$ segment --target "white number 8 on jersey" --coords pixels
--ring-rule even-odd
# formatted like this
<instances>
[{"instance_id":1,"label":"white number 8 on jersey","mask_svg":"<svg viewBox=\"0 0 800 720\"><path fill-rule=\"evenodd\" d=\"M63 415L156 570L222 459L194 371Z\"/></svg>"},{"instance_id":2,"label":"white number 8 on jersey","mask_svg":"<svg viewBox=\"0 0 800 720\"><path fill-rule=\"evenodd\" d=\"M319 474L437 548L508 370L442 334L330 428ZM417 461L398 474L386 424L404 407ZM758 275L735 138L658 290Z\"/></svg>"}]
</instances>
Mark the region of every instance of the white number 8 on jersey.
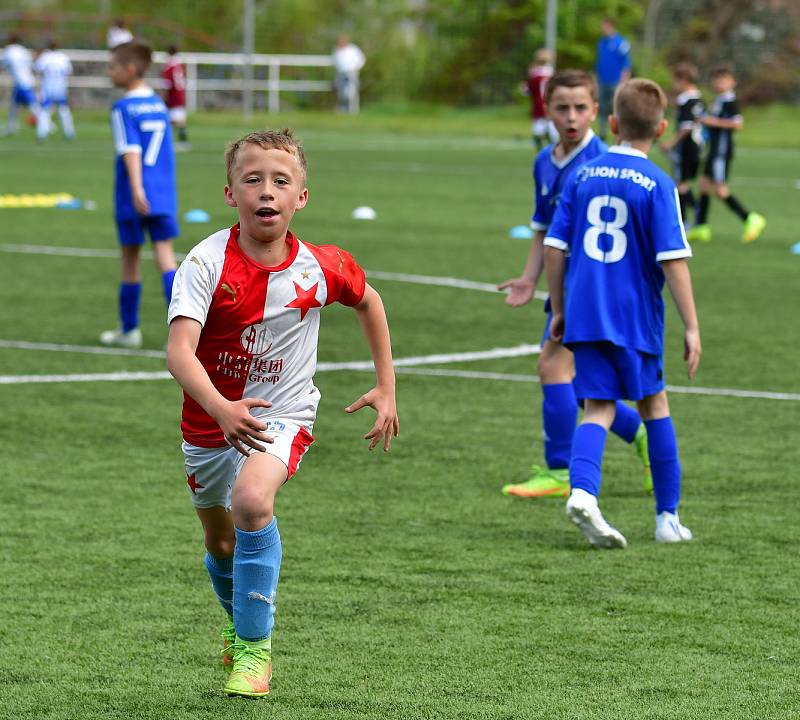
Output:
<instances>
[{"instance_id":1,"label":"white number 8 on jersey","mask_svg":"<svg viewBox=\"0 0 800 720\"><path fill-rule=\"evenodd\" d=\"M628 221L628 208L624 200L616 196L602 195L593 198L589 203L587 209L587 220L591 227L586 230L583 239L583 247L587 256L596 261L608 264L618 262L624 257L627 247L627 236L622 229ZM599 244L600 235L609 235L612 239L612 246L610 250L604 251ZM614 211L613 219L603 220L601 216L601 210L607 207Z\"/></svg>"}]
</instances>

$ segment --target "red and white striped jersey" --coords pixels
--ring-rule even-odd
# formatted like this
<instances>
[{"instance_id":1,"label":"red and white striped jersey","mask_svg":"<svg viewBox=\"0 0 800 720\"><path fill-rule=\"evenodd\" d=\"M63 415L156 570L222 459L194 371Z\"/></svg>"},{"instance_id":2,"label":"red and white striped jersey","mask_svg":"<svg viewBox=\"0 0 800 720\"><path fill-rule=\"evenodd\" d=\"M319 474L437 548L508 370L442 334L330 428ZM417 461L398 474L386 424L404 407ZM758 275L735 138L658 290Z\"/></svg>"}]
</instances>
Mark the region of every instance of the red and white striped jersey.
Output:
<instances>
[{"instance_id":1,"label":"red and white striped jersey","mask_svg":"<svg viewBox=\"0 0 800 720\"><path fill-rule=\"evenodd\" d=\"M247 397L262 398L272 403L271 408L255 408L252 414L262 419L277 418L286 413L307 414L312 423L320 394L313 383L316 361L321 308L337 301L350 307L361 302L365 289L365 274L350 254L334 246L315 246L298 240L291 232L287 233L289 256L281 265L273 267L262 266L244 254L238 243L239 225L212 234L192 249L177 271L168 316L168 323L182 315L196 320L203 325L196 354L217 390L230 401ZM226 442L219 425L185 392L181 428L186 442L199 447L224 447Z\"/></svg>"}]
</instances>

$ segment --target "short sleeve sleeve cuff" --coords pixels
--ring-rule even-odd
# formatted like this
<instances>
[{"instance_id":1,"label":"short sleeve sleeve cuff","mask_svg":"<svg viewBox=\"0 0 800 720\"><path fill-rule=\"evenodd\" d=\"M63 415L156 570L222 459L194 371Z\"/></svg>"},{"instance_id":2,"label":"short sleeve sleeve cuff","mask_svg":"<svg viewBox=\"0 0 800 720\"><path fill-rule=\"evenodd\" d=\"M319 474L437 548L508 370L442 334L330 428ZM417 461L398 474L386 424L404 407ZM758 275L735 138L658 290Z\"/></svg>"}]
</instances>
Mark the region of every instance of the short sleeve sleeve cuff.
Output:
<instances>
[{"instance_id":1,"label":"short sleeve sleeve cuff","mask_svg":"<svg viewBox=\"0 0 800 720\"><path fill-rule=\"evenodd\" d=\"M692 252L690 248L683 248L681 249L670 250L661 252L656 255L656 260L659 262L692 257Z\"/></svg>"},{"instance_id":2,"label":"short sleeve sleeve cuff","mask_svg":"<svg viewBox=\"0 0 800 720\"><path fill-rule=\"evenodd\" d=\"M558 238L551 236L547 236L544 240L544 245L550 247L566 252L569 248L568 244L562 240Z\"/></svg>"}]
</instances>

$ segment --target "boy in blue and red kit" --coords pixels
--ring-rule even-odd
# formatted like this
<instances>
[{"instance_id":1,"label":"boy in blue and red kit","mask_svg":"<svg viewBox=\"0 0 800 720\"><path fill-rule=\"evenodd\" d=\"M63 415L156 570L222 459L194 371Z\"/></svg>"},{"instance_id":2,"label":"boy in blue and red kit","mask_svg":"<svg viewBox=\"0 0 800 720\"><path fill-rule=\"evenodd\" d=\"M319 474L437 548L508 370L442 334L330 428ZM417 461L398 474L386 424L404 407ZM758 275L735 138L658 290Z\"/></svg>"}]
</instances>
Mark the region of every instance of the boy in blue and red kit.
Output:
<instances>
[{"instance_id":1,"label":"boy in blue and red kit","mask_svg":"<svg viewBox=\"0 0 800 720\"><path fill-rule=\"evenodd\" d=\"M115 180L115 218L122 251L119 297L120 327L101 333L100 342L105 345L138 348L142 343L139 316L141 289L140 250L145 240L145 229L151 237L155 263L161 275L164 294L168 305L170 301L174 276L177 266L172 241L178 234L174 154L167 111L163 102L142 79L151 62L151 48L144 43L132 41L117 46L112 50L108 73L114 85L125 90L125 95L114 103L111 114L111 121L116 153Z\"/></svg>"},{"instance_id":2,"label":"boy in blue and red kit","mask_svg":"<svg viewBox=\"0 0 800 720\"><path fill-rule=\"evenodd\" d=\"M288 229L294 213L307 205L306 162L303 149L289 130L254 132L229 145L225 155L227 169L226 204L237 209L238 223L210 236L191 250L178 271L169 312L168 368L184 390L182 424L184 459L190 496L205 534L205 563L213 587L230 620L224 632L223 665L231 672L223 690L229 695L258 698L269 694L272 671L272 636L277 588L282 559L282 545L274 510L277 493L293 475L310 444L320 393L314 384L321 310L335 301L353 308L368 343L376 371L376 385L345 410L352 413L368 405L378 412L372 428L365 436L371 450L380 444L386 452L399 430L389 329L380 295L365 281L365 274L350 254L332 245L313 245L300 240Z\"/></svg>"},{"instance_id":3,"label":"boy in blue and red kit","mask_svg":"<svg viewBox=\"0 0 800 720\"><path fill-rule=\"evenodd\" d=\"M604 519L598 507L602 459L606 437L620 399L635 400L647 430L656 512L656 541L677 542L690 540L693 534L678 521L681 473L676 438L664 387L663 362L664 304L662 294L665 278L685 327L685 357L690 378L694 377L700 361L701 343L687 260L691 255L680 214L677 190L672 180L647 159L647 151L668 125L663 115L668 102L662 89L652 81L637 78L622 84L616 93L610 127L621 143L578 169L566 187L545 241L545 261L553 309L551 337L567 345L575 356L577 393L586 399L583 419L575 434L570 465L571 492L566 507L567 514L594 547L625 548L627 539ZM566 253L571 256L565 283Z\"/></svg>"},{"instance_id":4,"label":"boy in blue and red kit","mask_svg":"<svg viewBox=\"0 0 800 720\"><path fill-rule=\"evenodd\" d=\"M499 289L511 289L506 301L512 307L522 306L532 300L543 266L545 233L554 215L566 178L584 163L606 151L606 145L594 135L590 127L597 115L597 86L592 76L581 70L565 70L554 74L545 87L545 99L548 116L559 134L560 142L548 146L537 155L534 166L535 209L531 225L535 232L528 258L521 277L500 283ZM549 336L550 306L549 301L544 305L548 317L541 343L542 349L538 364L543 394L542 407L546 469L534 464L530 478L522 483L505 485L502 490L503 494L526 498L565 497L569 494L568 468L573 436L578 418L578 404L573 385L575 371L571 352L559 342L554 342ZM645 490L650 490L645 433L637 412L620 401L612 430L628 443L634 443L640 456L645 462Z\"/></svg>"}]
</instances>

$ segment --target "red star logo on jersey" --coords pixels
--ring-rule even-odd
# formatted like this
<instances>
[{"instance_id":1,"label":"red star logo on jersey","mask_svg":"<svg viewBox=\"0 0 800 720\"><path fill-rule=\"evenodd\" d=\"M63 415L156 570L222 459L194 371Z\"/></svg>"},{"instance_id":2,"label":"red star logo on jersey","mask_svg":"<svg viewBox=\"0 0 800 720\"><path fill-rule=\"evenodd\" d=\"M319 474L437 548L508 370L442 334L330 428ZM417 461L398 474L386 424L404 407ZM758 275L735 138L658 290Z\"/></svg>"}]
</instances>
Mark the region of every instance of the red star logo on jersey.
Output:
<instances>
[{"instance_id":1,"label":"red star logo on jersey","mask_svg":"<svg viewBox=\"0 0 800 720\"><path fill-rule=\"evenodd\" d=\"M191 490L193 494L197 494L196 493L197 488L204 488L205 486L196 482L196 478L195 474L187 475L187 483Z\"/></svg>"},{"instance_id":2,"label":"red star logo on jersey","mask_svg":"<svg viewBox=\"0 0 800 720\"><path fill-rule=\"evenodd\" d=\"M306 291L296 282L294 283L296 294L296 298L284 307L291 308L296 308L300 309L301 317L301 322L310 309L316 307L322 307L316 298L316 292L318 287L318 283L316 283Z\"/></svg>"}]
</instances>

